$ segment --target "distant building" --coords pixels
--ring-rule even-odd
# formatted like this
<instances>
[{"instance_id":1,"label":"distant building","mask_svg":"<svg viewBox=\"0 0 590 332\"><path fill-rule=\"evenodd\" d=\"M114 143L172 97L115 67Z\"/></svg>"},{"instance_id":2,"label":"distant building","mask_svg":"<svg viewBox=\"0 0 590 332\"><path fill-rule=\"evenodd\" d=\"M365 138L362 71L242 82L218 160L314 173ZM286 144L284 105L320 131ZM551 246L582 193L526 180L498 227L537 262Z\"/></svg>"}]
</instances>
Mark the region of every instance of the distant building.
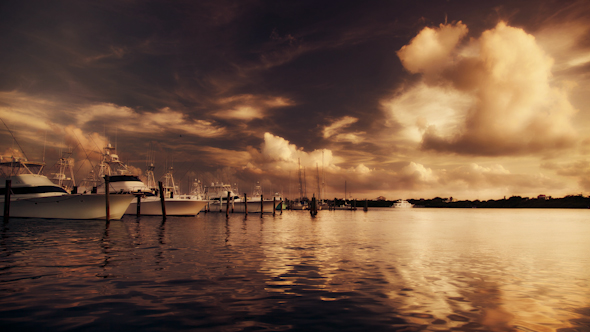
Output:
<instances>
[{"instance_id":1,"label":"distant building","mask_svg":"<svg viewBox=\"0 0 590 332\"><path fill-rule=\"evenodd\" d=\"M379 196L378 198L377 196L377 201L386 201L386 198L383 196Z\"/></svg>"},{"instance_id":2,"label":"distant building","mask_svg":"<svg viewBox=\"0 0 590 332\"><path fill-rule=\"evenodd\" d=\"M542 200L547 200L548 198L546 195L542 194L540 195L539 196L538 194L537 199Z\"/></svg>"}]
</instances>

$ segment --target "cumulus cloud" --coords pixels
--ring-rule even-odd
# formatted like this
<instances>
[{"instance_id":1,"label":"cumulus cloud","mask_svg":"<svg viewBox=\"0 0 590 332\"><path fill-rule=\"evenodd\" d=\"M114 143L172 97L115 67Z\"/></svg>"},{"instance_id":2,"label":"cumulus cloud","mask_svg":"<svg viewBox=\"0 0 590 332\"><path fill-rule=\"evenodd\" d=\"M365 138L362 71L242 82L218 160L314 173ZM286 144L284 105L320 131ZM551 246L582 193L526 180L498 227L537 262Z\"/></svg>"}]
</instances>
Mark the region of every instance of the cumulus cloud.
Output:
<instances>
[{"instance_id":1,"label":"cumulus cloud","mask_svg":"<svg viewBox=\"0 0 590 332\"><path fill-rule=\"evenodd\" d=\"M300 161L302 167L314 167L317 165L323 165L326 167L334 167L334 158L331 150L327 149L315 150L311 152L307 152L283 138L267 132L264 135L264 141L261 146L261 153L260 155L265 162L270 162L274 164L273 167L277 167L289 170L296 169Z\"/></svg>"},{"instance_id":2,"label":"cumulus cloud","mask_svg":"<svg viewBox=\"0 0 590 332\"><path fill-rule=\"evenodd\" d=\"M551 72L553 61L539 46L533 36L518 28L511 27L501 22L493 29L486 31L479 37L462 46L460 41L468 29L460 23L443 25L436 29L426 28L397 54L409 72L422 74L422 82L399 92L391 99L383 101L383 106L395 120L403 126L406 133L415 141L420 140L423 149L475 155L506 155L528 153L569 147L575 143L577 136L571 122L576 111L568 99L567 91L554 85ZM422 51L430 54L421 55Z\"/></svg>"},{"instance_id":3,"label":"cumulus cloud","mask_svg":"<svg viewBox=\"0 0 590 332\"><path fill-rule=\"evenodd\" d=\"M422 73L427 75L439 73L444 68L450 64L457 45L462 38L467 34L468 30L466 25L459 21L458 23L445 25L441 24L437 29L427 27L422 30L416 37L411 40L410 44L403 46L397 53L404 67L412 73Z\"/></svg>"}]
</instances>

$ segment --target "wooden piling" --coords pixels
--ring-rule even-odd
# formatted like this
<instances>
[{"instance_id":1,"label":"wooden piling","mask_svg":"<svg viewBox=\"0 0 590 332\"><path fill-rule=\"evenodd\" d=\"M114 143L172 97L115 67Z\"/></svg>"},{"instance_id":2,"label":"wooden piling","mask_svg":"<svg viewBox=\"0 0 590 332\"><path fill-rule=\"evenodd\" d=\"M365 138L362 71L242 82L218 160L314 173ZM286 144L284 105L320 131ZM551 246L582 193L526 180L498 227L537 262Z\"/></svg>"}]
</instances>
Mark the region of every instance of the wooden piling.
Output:
<instances>
[{"instance_id":1,"label":"wooden piling","mask_svg":"<svg viewBox=\"0 0 590 332\"><path fill-rule=\"evenodd\" d=\"M247 202L247 195L248 194L244 193L244 202L245 208L244 206L245 210L245 215L249 214L248 213Z\"/></svg>"},{"instance_id":2,"label":"wooden piling","mask_svg":"<svg viewBox=\"0 0 590 332\"><path fill-rule=\"evenodd\" d=\"M263 213L264 213L264 209L263 206L264 208L263 201L263 196L261 193L260 197L261 205L261 209L260 214L261 212L261 218Z\"/></svg>"},{"instance_id":3,"label":"wooden piling","mask_svg":"<svg viewBox=\"0 0 590 332\"><path fill-rule=\"evenodd\" d=\"M109 199L110 185L110 180L109 175L105 175L104 177L105 181L105 195L106 215L106 221L110 221L110 203Z\"/></svg>"},{"instance_id":4,"label":"wooden piling","mask_svg":"<svg viewBox=\"0 0 590 332\"><path fill-rule=\"evenodd\" d=\"M10 206L11 186L11 179L6 179L5 190L4 212L4 222L8 221L10 214Z\"/></svg>"},{"instance_id":5,"label":"wooden piling","mask_svg":"<svg viewBox=\"0 0 590 332\"><path fill-rule=\"evenodd\" d=\"M273 216L277 215L276 214L276 197L273 197Z\"/></svg>"},{"instance_id":6,"label":"wooden piling","mask_svg":"<svg viewBox=\"0 0 590 332\"><path fill-rule=\"evenodd\" d=\"M280 208L281 206L280 213L282 215L284 207L284 205L283 207L284 201L281 197L280 204Z\"/></svg>"},{"instance_id":7,"label":"wooden piling","mask_svg":"<svg viewBox=\"0 0 590 332\"><path fill-rule=\"evenodd\" d=\"M229 207L230 195L230 191L228 191L227 196L226 212L226 217L229 217Z\"/></svg>"},{"instance_id":8,"label":"wooden piling","mask_svg":"<svg viewBox=\"0 0 590 332\"><path fill-rule=\"evenodd\" d=\"M137 195L137 199L136 216L139 217L140 217L141 213L141 195Z\"/></svg>"},{"instance_id":9,"label":"wooden piling","mask_svg":"<svg viewBox=\"0 0 590 332\"><path fill-rule=\"evenodd\" d=\"M367 199L365 199L364 206L364 211L367 212L368 210L368 203Z\"/></svg>"},{"instance_id":10,"label":"wooden piling","mask_svg":"<svg viewBox=\"0 0 590 332\"><path fill-rule=\"evenodd\" d=\"M160 194L160 200L161 204L162 214L164 220L166 219L166 215L165 198L165 193L163 189L163 184L160 180L158 183Z\"/></svg>"}]
</instances>

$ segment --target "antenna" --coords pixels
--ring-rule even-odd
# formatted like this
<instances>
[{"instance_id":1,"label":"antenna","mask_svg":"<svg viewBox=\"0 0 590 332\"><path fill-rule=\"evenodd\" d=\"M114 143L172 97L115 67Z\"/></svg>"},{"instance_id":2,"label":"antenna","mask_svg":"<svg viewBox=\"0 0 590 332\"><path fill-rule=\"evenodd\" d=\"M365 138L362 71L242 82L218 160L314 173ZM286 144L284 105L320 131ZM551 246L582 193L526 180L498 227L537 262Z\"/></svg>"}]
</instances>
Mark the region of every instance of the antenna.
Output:
<instances>
[{"instance_id":1,"label":"antenna","mask_svg":"<svg viewBox=\"0 0 590 332\"><path fill-rule=\"evenodd\" d=\"M45 132L44 142L43 151L42 162L44 163L45 161L45 157L46 145L47 133L47 129Z\"/></svg>"},{"instance_id":2,"label":"antenna","mask_svg":"<svg viewBox=\"0 0 590 332\"><path fill-rule=\"evenodd\" d=\"M27 160L28 160L28 156L27 158L26 154L16 139L12 132L6 124L2 118L0 118L0 119L7 129L16 143L19 147L21 151Z\"/></svg>"}]
</instances>

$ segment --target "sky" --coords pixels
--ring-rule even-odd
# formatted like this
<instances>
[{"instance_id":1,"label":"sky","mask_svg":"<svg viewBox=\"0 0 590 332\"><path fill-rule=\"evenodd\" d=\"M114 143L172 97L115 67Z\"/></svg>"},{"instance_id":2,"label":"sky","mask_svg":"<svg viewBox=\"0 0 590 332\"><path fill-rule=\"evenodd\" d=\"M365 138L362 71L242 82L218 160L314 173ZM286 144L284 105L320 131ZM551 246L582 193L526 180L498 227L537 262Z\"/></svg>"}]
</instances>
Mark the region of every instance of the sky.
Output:
<instances>
[{"instance_id":1,"label":"sky","mask_svg":"<svg viewBox=\"0 0 590 332\"><path fill-rule=\"evenodd\" d=\"M5 123L0 131L0 154L45 161L49 173L62 152L71 150L79 182L101 158L100 150L108 143L116 146L118 155L139 175L146 169L146 159L154 157L157 177L172 165L177 182L186 190L190 181L197 178L208 184L214 181L237 183L240 192L249 192L258 181L267 194L278 191L291 198L299 196L299 169L303 173L308 196L319 195L318 182L324 183L323 197L345 197L361 199L383 196L388 199L448 197L476 200L498 199L515 195L527 197L590 194L590 1L560 1L433 1L142 1L127 0L57 1L1 1L0 8L0 117ZM13 141L7 125L19 142Z\"/></svg>"}]
</instances>

